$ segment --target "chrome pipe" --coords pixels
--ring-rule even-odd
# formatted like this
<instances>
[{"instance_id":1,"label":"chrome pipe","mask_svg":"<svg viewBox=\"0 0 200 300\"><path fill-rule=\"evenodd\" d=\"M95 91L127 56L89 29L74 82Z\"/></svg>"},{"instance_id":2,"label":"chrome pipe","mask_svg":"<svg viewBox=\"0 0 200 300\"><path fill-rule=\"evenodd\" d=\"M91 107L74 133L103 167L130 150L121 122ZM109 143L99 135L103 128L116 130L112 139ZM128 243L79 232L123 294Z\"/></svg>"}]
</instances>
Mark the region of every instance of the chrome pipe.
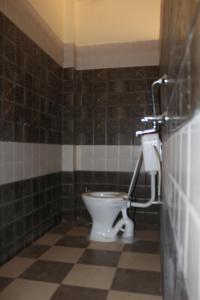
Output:
<instances>
[{"instance_id":1,"label":"chrome pipe","mask_svg":"<svg viewBox=\"0 0 200 300\"><path fill-rule=\"evenodd\" d=\"M146 116L141 119L141 122L147 123L148 122L154 122L154 121L159 124L163 124L169 120L169 117L165 114L161 114L163 115L153 116Z\"/></svg>"},{"instance_id":2,"label":"chrome pipe","mask_svg":"<svg viewBox=\"0 0 200 300\"><path fill-rule=\"evenodd\" d=\"M162 77L152 83L151 89L152 97L153 111L153 115L156 116L155 100L154 92L154 88L158 85L160 86L164 84L166 85L168 82L167 75L163 75Z\"/></svg>"}]
</instances>

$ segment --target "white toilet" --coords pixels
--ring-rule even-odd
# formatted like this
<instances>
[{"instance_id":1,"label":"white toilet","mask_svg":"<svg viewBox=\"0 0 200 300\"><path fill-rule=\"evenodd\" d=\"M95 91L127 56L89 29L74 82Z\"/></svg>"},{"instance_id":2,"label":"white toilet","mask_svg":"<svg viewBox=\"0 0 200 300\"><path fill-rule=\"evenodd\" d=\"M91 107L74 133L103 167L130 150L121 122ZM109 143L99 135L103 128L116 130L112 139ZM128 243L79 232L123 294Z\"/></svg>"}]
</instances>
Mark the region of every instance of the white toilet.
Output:
<instances>
[{"instance_id":1,"label":"white toilet","mask_svg":"<svg viewBox=\"0 0 200 300\"><path fill-rule=\"evenodd\" d=\"M133 238L134 226L132 220L127 216L127 212L128 202L126 193L114 192L89 192L82 195L84 202L92 218L93 223L90 235L90 240L102 242L112 242L117 240L119 230L123 231L122 237L124 241L132 242ZM113 228L113 224L117 217L121 210L122 212L122 219L119 220Z\"/></svg>"},{"instance_id":2,"label":"white toilet","mask_svg":"<svg viewBox=\"0 0 200 300\"><path fill-rule=\"evenodd\" d=\"M161 142L158 133L144 135L142 138L142 149L143 149L138 158L129 187L128 194L117 192L94 192L84 193L82 196L85 204L92 218L93 223L90 235L90 240L102 242L111 242L117 240L119 231L123 232L121 237L124 242L132 242L134 234L134 225L132 220L127 215L127 208L130 206L144 208L151 206L156 201L156 175L158 172L158 196L160 196L161 172ZM150 174L151 182L151 199L144 203L132 202L126 199L131 199L131 195L133 194L143 159L144 159L144 170ZM122 214L122 218L113 226L114 223L121 210ZM157 204L161 204L158 200Z\"/></svg>"}]
</instances>

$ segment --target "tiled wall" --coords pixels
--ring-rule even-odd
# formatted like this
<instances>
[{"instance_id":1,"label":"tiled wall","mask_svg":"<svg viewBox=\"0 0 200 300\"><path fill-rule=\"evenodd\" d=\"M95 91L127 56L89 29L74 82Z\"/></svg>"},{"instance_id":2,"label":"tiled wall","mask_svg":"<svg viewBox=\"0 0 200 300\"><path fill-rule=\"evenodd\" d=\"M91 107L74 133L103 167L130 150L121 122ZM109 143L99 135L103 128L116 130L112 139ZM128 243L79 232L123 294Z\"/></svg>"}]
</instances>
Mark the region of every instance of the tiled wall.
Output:
<instances>
[{"instance_id":1,"label":"tiled wall","mask_svg":"<svg viewBox=\"0 0 200 300\"><path fill-rule=\"evenodd\" d=\"M159 70L158 66L147 66L145 67L119 68L88 70L81 70L65 69L63 77L63 102L65 105L63 112L62 143L64 144L62 148L63 168L63 172L73 172L70 183L63 181L65 192L69 187L70 191L69 198L66 191L63 196L64 215L69 216L68 201L72 211L76 211L77 217L87 216L80 196L86 189L93 190L122 190L127 192L130 179L140 152L140 138L135 137L135 131L144 129L144 125L140 121L141 117L152 113L151 90L151 82L158 78ZM158 208L154 207L145 211L137 210L138 221L145 223L148 219L149 226L154 225L158 227ZM149 180L143 181L139 183L139 187L136 195L139 201L142 201L149 198ZM123 175L127 178L126 183L122 188L121 179ZM109 182L112 175L113 177L113 185ZM68 157L71 157L72 164L68 162ZM89 174L86 181L84 174ZM159 103L157 105L159 111Z\"/></svg>"},{"instance_id":2,"label":"tiled wall","mask_svg":"<svg viewBox=\"0 0 200 300\"><path fill-rule=\"evenodd\" d=\"M63 217L67 220L75 216L81 218L86 215L86 211L79 195L86 189L103 190L107 189L127 191L130 178L137 157L139 140L135 138L135 132L138 128L138 121L145 113L151 113L150 88L151 82L158 77L158 66L89 70L63 69L4 15L0 12L0 142L0 187L1 191L0 214L6 213L0 224L1 260L3 262L36 237L36 231L39 236L60 219L63 209ZM145 211L137 210L136 220L142 223L148 222L153 227L158 227L158 208L152 208ZM149 196L149 179L142 175L137 192L137 197L141 202ZM87 147L95 149L97 157L86 157L88 153ZM7 199L5 190L12 190L12 196ZM22 186L22 193L19 197L17 192L18 186ZM30 210L25 210L30 201ZM22 231L17 233L18 227ZM60 201L62 195L62 206ZM111 155L110 160L107 154ZM90 165L92 160L92 169Z\"/></svg>"},{"instance_id":3,"label":"tiled wall","mask_svg":"<svg viewBox=\"0 0 200 300\"><path fill-rule=\"evenodd\" d=\"M158 66L150 66L148 67L118 68L113 69L79 70L75 71L72 69L65 69L64 73L63 88L63 100L66 105L63 114L63 138L62 142L65 144L88 145L128 145L137 144L141 141L135 137L135 131L143 125L138 122L145 114L152 113L151 98L150 93L152 81L158 78L159 70ZM74 124L73 122L72 115L74 118Z\"/></svg>"},{"instance_id":4,"label":"tiled wall","mask_svg":"<svg viewBox=\"0 0 200 300\"><path fill-rule=\"evenodd\" d=\"M43 234L56 224L61 221L61 207L62 209L60 180L61 172L15 182L3 185L0 186L0 255L0 264L10 258L38 237Z\"/></svg>"},{"instance_id":5,"label":"tiled wall","mask_svg":"<svg viewBox=\"0 0 200 300\"><path fill-rule=\"evenodd\" d=\"M61 128L61 113L62 109L61 102L61 73L62 69L45 53L0 12L0 85L1 113L0 118L1 122L0 141L7 141L60 144L61 140L60 132Z\"/></svg>"},{"instance_id":6,"label":"tiled wall","mask_svg":"<svg viewBox=\"0 0 200 300\"><path fill-rule=\"evenodd\" d=\"M141 151L141 146L137 145L95 145L77 145L75 149L76 151L76 160L75 169L79 171L102 171L107 172L105 171L116 172L131 172L134 170L136 163Z\"/></svg>"},{"instance_id":7,"label":"tiled wall","mask_svg":"<svg viewBox=\"0 0 200 300\"><path fill-rule=\"evenodd\" d=\"M0 142L0 184L4 184L17 181L39 176L48 175L46 174L56 173L61 171L62 162L61 153L61 145L47 144L26 143L8 142Z\"/></svg>"},{"instance_id":8,"label":"tiled wall","mask_svg":"<svg viewBox=\"0 0 200 300\"><path fill-rule=\"evenodd\" d=\"M200 295L200 288L199 284L200 278L200 216L199 189L199 169L200 165L199 160L200 138L200 115L197 115L195 118L169 138L165 144L164 151L164 163L163 167L164 185L164 197L167 207L164 207L163 214L164 253L170 256L170 259L164 260L164 266L166 273L166 293L170 299L186 299L182 295L186 286L189 299L199 299ZM167 223L172 229L172 236L170 240L174 246L169 245L168 234L168 228ZM168 290L167 288L170 282L172 285ZM184 282L180 283L183 276Z\"/></svg>"},{"instance_id":9,"label":"tiled wall","mask_svg":"<svg viewBox=\"0 0 200 300\"><path fill-rule=\"evenodd\" d=\"M199 181L200 121L199 106L200 102L199 83L199 63L200 59L199 52L200 37L199 33L200 23L200 1L177 1L168 0L163 2L162 23L162 31L161 64L162 76L165 72L172 81L168 86L162 89L161 99L162 113L167 112L170 118L170 120L165 128L163 128L163 201L161 221L164 279L164 299L184 300L187 299L200 299L200 236Z\"/></svg>"},{"instance_id":10,"label":"tiled wall","mask_svg":"<svg viewBox=\"0 0 200 300\"><path fill-rule=\"evenodd\" d=\"M61 152L61 114L62 110L61 93L61 78L62 68L56 63L29 38L21 31L4 15L0 11L0 262L5 261L38 236L43 233L61 219L61 165L62 161Z\"/></svg>"},{"instance_id":11,"label":"tiled wall","mask_svg":"<svg viewBox=\"0 0 200 300\"><path fill-rule=\"evenodd\" d=\"M10 19L11 19L14 24L32 40L52 58L60 65L63 65L64 52L63 54L63 44L57 36L52 30L49 26L39 14L33 7L29 1L25 0L0 0L0 10Z\"/></svg>"}]
</instances>

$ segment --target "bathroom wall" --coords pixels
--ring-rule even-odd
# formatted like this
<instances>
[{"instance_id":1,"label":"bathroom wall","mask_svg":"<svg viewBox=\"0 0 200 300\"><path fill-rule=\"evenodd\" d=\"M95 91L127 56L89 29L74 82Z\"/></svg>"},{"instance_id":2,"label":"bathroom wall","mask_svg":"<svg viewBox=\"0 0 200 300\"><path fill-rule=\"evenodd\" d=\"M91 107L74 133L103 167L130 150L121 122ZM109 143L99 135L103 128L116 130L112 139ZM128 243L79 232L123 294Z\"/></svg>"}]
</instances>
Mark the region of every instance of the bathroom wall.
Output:
<instances>
[{"instance_id":1,"label":"bathroom wall","mask_svg":"<svg viewBox=\"0 0 200 300\"><path fill-rule=\"evenodd\" d=\"M152 114L152 109L151 96L150 92L151 84L159 75L159 66L148 66L146 67L120 68L85 70L64 69L63 92L63 100L66 105L63 111L63 129L62 133L63 153L63 172L69 172L65 174L67 180L63 180L64 190L63 198L64 214L64 218L69 218L70 213L74 212L79 218L83 218L87 216L80 194L87 190L105 190L122 191L127 192L131 177L133 171L140 151L140 138L135 137L135 131L144 128L139 119L146 114ZM144 210L137 209L136 219L139 223L146 224L150 226L158 228L159 224L159 207L155 207ZM150 195L149 179L148 175L141 174L140 180L136 190L136 196L138 201L145 201ZM71 165L68 160L71 156ZM70 177L70 182L66 182Z\"/></svg>"},{"instance_id":2,"label":"bathroom wall","mask_svg":"<svg viewBox=\"0 0 200 300\"><path fill-rule=\"evenodd\" d=\"M110 0L104 0L96 1L88 0L84 1L76 0L74 8L75 30L74 40L75 46L75 65L77 69L81 70L92 69L113 68L141 66L159 65L159 41L160 19L160 0L141 1L133 0L118 1ZM71 46L66 44L65 49L66 53L70 53ZM69 60L64 60L64 66L69 67Z\"/></svg>"},{"instance_id":3,"label":"bathroom wall","mask_svg":"<svg viewBox=\"0 0 200 300\"><path fill-rule=\"evenodd\" d=\"M0 264L22 248L61 220L61 191L60 187L61 155L61 114L62 110L61 95L61 67L56 63L28 37L11 22L4 14L0 12Z\"/></svg>"},{"instance_id":4,"label":"bathroom wall","mask_svg":"<svg viewBox=\"0 0 200 300\"><path fill-rule=\"evenodd\" d=\"M167 112L170 118L169 123L162 129L163 145L163 202L161 218L161 228L164 280L164 299L169 300L200 299L200 217L199 184L200 118L199 108L200 104L199 76L200 68L199 46L200 44L200 1L177 1L168 0L163 2L162 8L161 61L161 74L167 74L171 82L167 87L162 88L162 95L161 100L162 112Z\"/></svg>"},{"instance_id":5,"label":"bathroom wall","mask_svg":"<svg viewBox=\"0 0 200 300\"><path fill-rule=\"evenodd\" d=\"M33 7L45 21L58 37L61 41L64 41L65 37L65 17L66 3L71 1L67 0L56 0L58 1L50 0L42 0L44 1L36 0L28 0L31 4Z\"/></svg>"},{"instance_id":6,"label":"bathroom wall","mask_svg":"<svg viewBox=\"0 0 200 300\"><path fill-rule=\"evenodd\" d=\"M151 0L147 1L143 0L125 0L121 1L109 0L98 0L100 1L87 0L83 1L79 0L75 0L75 13L76 33L75 46L82 46L95 45L119 43L135 42L142 41L157 40L159 39L160 19L160 0ZM145 26L147 22L149 26Z\"/></svg>"},{"instance_id":7,"label":"bathroom wall","mask_svg":"<svg viewBox=\"0 0 200 300\"><path fill-rule=\"evenodd\" d=\"M58 37L62 43L69 45L70 44L74 44L75 42L75 1L73 0L56 0L58 1L50 0L43 0L42 2L39 0L28 0L31 4L35 10L48 25L52 30Z\"/></svg>"},{"instance_id":8,"label":"bathroom wall","mask_svg":"<svg viewBox=\"0 0 200 300\"><path fill-rule=\"evenodd\" d=\"M30 0L0 0L0 9L8 17L26 34L61 66L68 67L72 67L76 66L77 69L89 69L100 68L159 65L159 20L160 0L151 0L147 5L146 1L136 1L129 0L116 2L112 0L90 1L68 0L50 1L46 1ZM102 19L101 15L97 16L98 12L105 16L105 22L108 26L104 29L102 25ZM143 26L144 20L149 23L149 26ZM142 15L141 20L137 20L139 15ZM111 9L115 6L115 10Z\"/></svg>"},{"instance_id":9,"label":"bathroom wall","mask_svg":"<svg viewBox=\"0 0 200 300\"><path fill-rule=\"evenodd\" d=\"M64 51L68 63L72 68L62 69L64 53L63 44L27 0L1 0L0 6L0 63L0 218L0 263L5 261L52 226L61 220L61 212L64 220L88 217L80 197L81 192L86 190L118 190L127 191L130 177L140 150L139 141L133 136L137 126L137 121L145 113L151 110L149 95L151 81L158 77L158 43L145 43L134 45L126 45L127 53L121 45L113 56L113 47L100 48L95 52L109 58L100 61L98 55L92 58L87 48L83 57L71 48L72 52ZM148 210L138 210L135 216L137 223L155 228L159 228L159 208L155 207ZM144 201L149 195L149 177L141 174L137 191L137 200ZM75 63L77 70L73 69ZM74 52L76 59L74 63Z\"/></svg>"},{"instance_id":10,"label":"bathroom wall","mask_svg":"<svg viewBox=\"0 0 200 300\"><path fill-rule=\"evenodd\" d=\"M60 0L56 1L50 0L45 0L41 2L38 0L27 0L64 44L73 43L77 46L82 46L106 44L117 43L122 43L153 40L158 40L159 36L160 20L160 6L161 0L151 0L147 2L144 0L127 0L123 1L105 0L96 1L90 0ZM150 25L146 27L144 20Z\"/></svg>"},{"instance_id":11,"label":"bathroom wall","mask_svg":"<svg viewBox=\"0 0 200 300\"><path fill-rule=\"evenodd\" d=\"M54 60L60 65L62 66L64 60L63 45L62 41L58 38L57 34L53 31L44 18L41 18L41 16L36 9L34 9L30 2L26 0L0 0L0 10L24 33L33 41Z\"/></svg>"}]
</instances>

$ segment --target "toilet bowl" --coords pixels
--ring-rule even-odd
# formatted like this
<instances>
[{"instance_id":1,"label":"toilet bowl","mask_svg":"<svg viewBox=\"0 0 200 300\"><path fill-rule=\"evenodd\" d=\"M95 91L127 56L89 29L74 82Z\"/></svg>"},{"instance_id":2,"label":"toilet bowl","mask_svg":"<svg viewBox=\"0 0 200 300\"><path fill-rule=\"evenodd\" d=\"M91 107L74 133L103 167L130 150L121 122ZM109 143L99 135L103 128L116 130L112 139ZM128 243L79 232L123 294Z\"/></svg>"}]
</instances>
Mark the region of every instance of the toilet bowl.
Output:
<instances>
[{"instance_id":1,"label":"toilet bowl","mask_svg":"<svg viewBox=\"0 0 200 300\"><path fill-rule=\"evenodd\" d=\"M126 212L128 207L127 194L118 192L90 192L82 194L83 200L88 211L92 218L93 223L90 235L90 240L102 242L111 242L117 240L117 235L120 230L123 231L123 238L129 241L133 239L133 224L132 220L128 217ZM122 212L122 218L117 222L114 227L113 224L117 217L121 210Z\"/></svg>"}]
</instances>

